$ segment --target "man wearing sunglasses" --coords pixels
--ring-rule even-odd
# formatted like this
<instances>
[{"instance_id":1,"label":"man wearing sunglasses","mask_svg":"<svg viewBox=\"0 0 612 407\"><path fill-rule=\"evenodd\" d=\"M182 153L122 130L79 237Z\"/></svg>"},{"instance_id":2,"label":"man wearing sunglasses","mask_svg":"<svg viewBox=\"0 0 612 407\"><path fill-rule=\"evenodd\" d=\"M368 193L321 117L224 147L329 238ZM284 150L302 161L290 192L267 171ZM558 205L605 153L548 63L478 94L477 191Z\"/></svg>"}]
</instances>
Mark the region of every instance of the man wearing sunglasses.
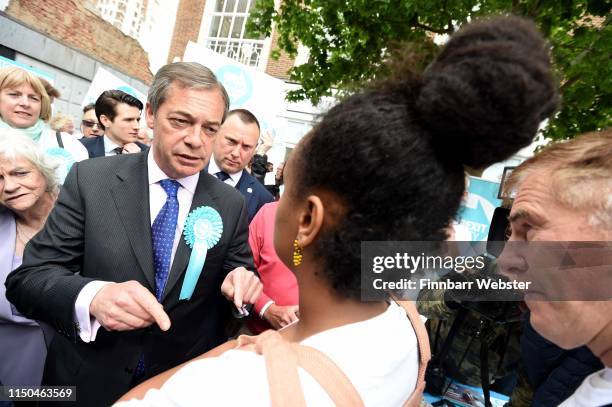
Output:
<instances>
[{"instance_id":1,"label":"man wearing sunglasses","mask_svg":"<svg viewBox=\"0 0 612 407\"><path fill-rule=\"evenodd\" d=\"M95 113L95 106L92 102L83 108L83 113L81 125L80 130L84 137L91 138L101 136L103 133L100 123L99 123Z\"/></svg>"}]
</instances>

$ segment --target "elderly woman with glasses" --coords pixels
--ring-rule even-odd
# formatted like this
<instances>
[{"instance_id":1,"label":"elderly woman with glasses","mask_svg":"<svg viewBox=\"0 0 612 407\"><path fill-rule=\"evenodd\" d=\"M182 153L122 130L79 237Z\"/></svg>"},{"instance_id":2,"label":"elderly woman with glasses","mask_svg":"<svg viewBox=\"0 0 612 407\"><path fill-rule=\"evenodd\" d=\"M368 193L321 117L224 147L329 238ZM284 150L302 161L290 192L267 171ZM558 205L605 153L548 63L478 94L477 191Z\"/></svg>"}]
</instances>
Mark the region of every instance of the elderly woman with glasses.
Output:
<instances>
[{"instance_id":1,"label":"elderly woman with glasses","mask_svg":"<svg viewBox=\"0 0 612 407\"><path fill-rule=\"evenodd\" d=\"M28 72L17 67L0 68L0 130L5 131L9 129L13 129L35 141L46 154L54 156L60 165L58 169L58 177L62 182L70 167L75 161L80 161L88 158L88 152L77 139L68 133L57 132L51 129L46 122L50 119L51 109L50 100L40 79Z\"/></svg>"},{"instance_id":2,"label":"elderly woman with glasses","mask_svg":"<svg viewBox=\"0 0 612 407\"><path fill-rule=\"evenodd\" d=\"M30 320L20 315L14 306L6 300L4 283L8 274L20 265L26 244L42 227L55 202L58 193L59 185L56 176L56 163L43 153L33 140L15 131L2 129L0 133L0 237L0 315L0 381L5 385L40 385L51 330L44 330L36 321Z\"/></svg>"}]
</instances>

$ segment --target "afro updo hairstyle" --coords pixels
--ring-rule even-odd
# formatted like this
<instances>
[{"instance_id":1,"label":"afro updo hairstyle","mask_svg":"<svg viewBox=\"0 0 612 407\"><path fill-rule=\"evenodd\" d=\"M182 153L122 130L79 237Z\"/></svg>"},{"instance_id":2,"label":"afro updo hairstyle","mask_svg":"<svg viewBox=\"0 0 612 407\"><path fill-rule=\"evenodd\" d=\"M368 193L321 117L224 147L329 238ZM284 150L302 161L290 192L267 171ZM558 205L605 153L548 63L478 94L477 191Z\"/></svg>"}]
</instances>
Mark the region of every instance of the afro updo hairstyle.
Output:
<instances>
[{"instance_id":1,"label":"afro updo hairstyle","mask_svg":"<svg viewBox=\"0 0 612 407\"><path fill-rule=\"evenodd\" d=\"M560 99L552 75L548 45L533 23L517 17L497 17L467 25L452 37L438 56L421 75L397 72L393 78L352 96L333 107L302 141L298 154L294 154L295 194L300 198L316 188L333 192L345 205L345 215L336 221L336 226L322 231L315 249L324 262L324 275L340 295L358 299L360 294L361 241L441 241L447 238L445 230L458 209L465 188L464 165L481 168L504 159L531 143L541 121L553 113Z\"/></svg>"}]
</instances>

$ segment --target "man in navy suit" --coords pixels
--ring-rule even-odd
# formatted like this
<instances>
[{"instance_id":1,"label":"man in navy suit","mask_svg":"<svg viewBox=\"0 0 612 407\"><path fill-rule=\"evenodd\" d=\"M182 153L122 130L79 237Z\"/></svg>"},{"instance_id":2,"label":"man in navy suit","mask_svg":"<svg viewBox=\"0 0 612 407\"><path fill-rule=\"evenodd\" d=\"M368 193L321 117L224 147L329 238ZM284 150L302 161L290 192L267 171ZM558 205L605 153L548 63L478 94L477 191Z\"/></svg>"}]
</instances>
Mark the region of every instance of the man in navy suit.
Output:
<instances>
[{"instance_id":1,"label":"man in navy suit","mask_svg":"<svg viewBox=\"0 0 612 407\"><path fill-rule=\"evenodd\" d=\"M119 90L107 90L100 95L95 104L95 111L98 121L102 126L104 133L102 137L86 138L79 139L86 148L90 158L141 152L149 147L137 141L143 104L136 97Z\"/></svg>"},{"instance_id":2,"label":"man in navy suit","mask_svg":"<svg viewBox=\"0 0 612 407\"><path fill-rule=\"evenodd\" d=\"M249 223L258 211L266 203L274 201L274 198L259 181L245 170L245 168L255 153L260 133L260 126L256 117L249 111L245 109L236 109L229 112L227 118L216 137L213 147L213 158L210 162L208 172L228 184L239 190L244 196L247 208Z\"/></svg>"}]
</instances>

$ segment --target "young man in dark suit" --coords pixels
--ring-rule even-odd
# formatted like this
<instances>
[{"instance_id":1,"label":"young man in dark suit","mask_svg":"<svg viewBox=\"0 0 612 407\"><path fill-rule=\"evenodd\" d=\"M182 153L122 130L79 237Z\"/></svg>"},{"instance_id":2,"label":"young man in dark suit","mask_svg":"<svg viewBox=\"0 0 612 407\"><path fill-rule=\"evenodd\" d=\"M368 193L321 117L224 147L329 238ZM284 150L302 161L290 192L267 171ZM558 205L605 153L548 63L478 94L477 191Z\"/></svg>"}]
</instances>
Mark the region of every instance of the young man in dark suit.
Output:
<instances>
[{"instance_id":1,"label":"young man in dark suit","mask_svg":"<svg viewBox=\"0 0 612 407\"><path fill-rule=\"evenodd\" d=\"M213 157L208 167L208 172L241 192L244 197L247 206L249 223L258 211L265 203L274 201L274 198L258 180L244 169L255 154L260 132L259 122L251 112L245 109L236 109L229 112L226 120L221 128L213 146Z\"/></svg>"},{"instance_id":2,"label":"young man in dark suit","mask_svg":"<svg viewBox=\"0 0 612 407\"><path fill-rule=\"evenodd\" d=\"M204 171L212 152L212 143L224 120L229 103L227 93L211 71L197 63L174 63L161 68L152 82L146 108L147 123L155 135L151 149L142 153L117 156L102 160L86 160L73 166L44 228L27 246L22 266L7 277L7 298L27 317L51 324L57 331L48 353L43 380L43 385L71 385L77 388L77 405L93 406L110 404L137 383L201 354L225 341L226 324L232 320L232 310L256 301L263 287L252 269L252 255L248 245L248 227L246 205L238 192ZM222 220L217 243L209 243L203 267L199 268L193 291L185 298L182 294L192 250L186 243L187 216L196 209L216 212ZM211 237L207 232L192 226L190 236Z\"/></svg>"},{"instance_id":3,"label":"young man in dark suit","mask_svg":"<svg viewBox=\"0 0 612 407\"><path fill-rule=\"evenodd\" d=\"M104 133L102 137L84 138L80 139L81 143L87 148L90 158L135 153L146 150L148 146L138 141L139 126L143 104L135 97L120 90L106 90L98 98L95 105L95 113Z\"/></svg>"}]
</instances>

